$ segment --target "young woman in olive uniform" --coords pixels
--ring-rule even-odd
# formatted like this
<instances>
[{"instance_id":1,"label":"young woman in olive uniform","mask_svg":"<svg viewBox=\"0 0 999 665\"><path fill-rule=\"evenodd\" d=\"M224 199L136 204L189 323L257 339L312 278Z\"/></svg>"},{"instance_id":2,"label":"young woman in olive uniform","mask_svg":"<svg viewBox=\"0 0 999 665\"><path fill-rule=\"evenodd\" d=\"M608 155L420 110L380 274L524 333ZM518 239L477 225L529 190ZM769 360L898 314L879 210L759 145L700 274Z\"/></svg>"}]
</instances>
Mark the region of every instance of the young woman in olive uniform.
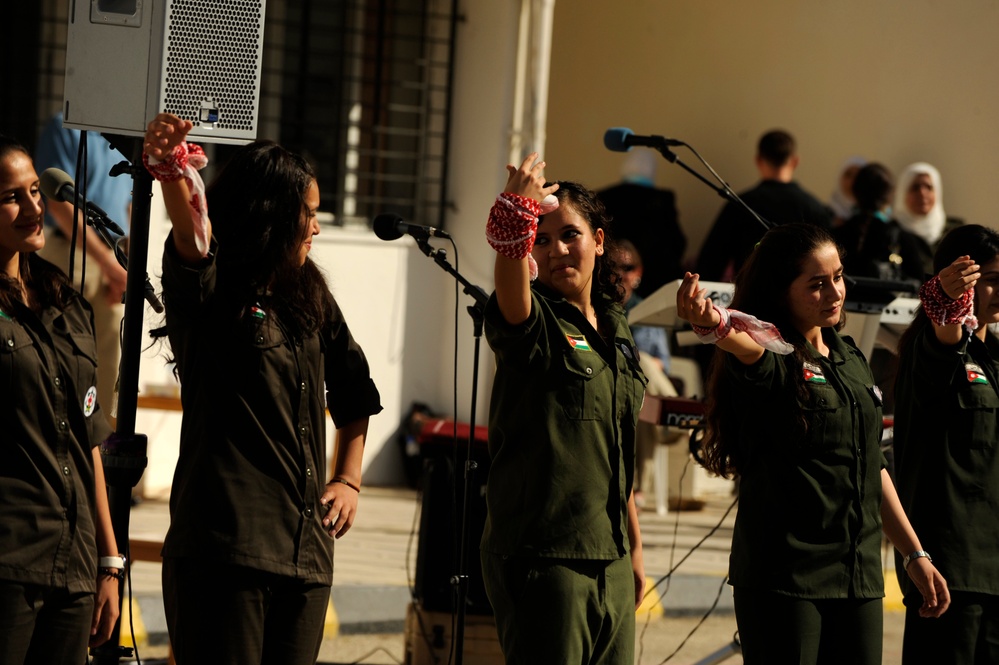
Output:
<instances>
[{"instance_id":1,"label":"young woman in olive uniform","mask_svg":"<svg viewBox=\"0 0 999 665\"><path fill-rule=\"evenodd\" d=\"M850 340L839 335L845 291L840 252L827 232L810 225L793 224L776 227L765 235L738 276L732 310L715 307L699 288L698 276L687 273L677 295L678 314L693 324L703 341L715 343L719 349L709 381L708 430L703 449L709 469L726 476L737 473L740 479L740 506L734 530L729 573L746 664L777 665L785 663L881 663L883 578L880 553L881 529L905 556L923 550L900 506L879 448L882 425L879 393L863 356ZM912 560L907 571L924 598L920 613L937 617L948 605L947 585L927 557Z\"/></svg>"},{"instance_id":2,"label":"young woman in olive uniform","mask_svg":"<svg viewBox=\"0 0 999 665\"><path fill-rule=\"evenodd\" d=\"M508 184L493 209L487 233L498 252L495 267L496 290L486 310L486 336L498 360L489 421L489 446L492 460L487 492L488 515L480 548L485 585L495 612L502 647L508 663L632 664L634 660L634 615L645 584L637 515L632 492L636 424L645 384L634 345L607 262L607 219L594 195L575 183L563 182L546 187L534 153L518 168L511 166ZM525 223L520 253L504 251L518 238L501 220ZM557 210L551 203L538 223L539 203L550 193L558 198ZM537 281L531 286L532 263L536 263Z\"/></svg>"},{"instance_id":3,"label":"young woman in olive uniform","mask_svg":"<svg viewBox=\"0 0 999 665\"><path fill-rule=\"evenodd\" d=\"M181 383L184 413L179 458L171 493L171 524L163 548L164 601L172 644L179 663L314 663L320 647L333 570L333 536L342 537L353 523L361 482L361 460L369 416L382 409L363 353L354 340L318 268L308 259L312 238L320 231L315 218L320 198L314 172L305 160L271 142L257 141L242 148L229 161L206 193L212 216L210 222L199 191L200 178L190 169L200 150L183 142L192 123L161 113L147 128L145 151L147 166L159 180L173 227L164 251L163 282L167 328ZM330 481L325 480L325 411L327 406L340 432Z\"/></svg>"},{"instance_id":4,"label":"young woman in olive uniform","mask_svg":"<svg viewBox=\"0 0 999 665\"><path fill-rule=\"evenodd\" d=\"M936 277L920 290L923 304L901 342L897 384L894 442L896 476L901 500L924 546L948 581L952 606L940 620L929 621L918 615L919 595L904 571L904 562L896 556L896 569L907 607L902 661L906 665L946 663L954 665L982 665L999 661L999 465L999 340L986 326L999 322L999 232L977 225L959 226L943 237L935 256Z\"/></svg>"},{"instance_id":5,"label":"young woman in olive uniform","mask_svg":"<svg viewBox=\"0 0 999 665\"><path fill-rule=\"evenodd\" d=\"M36 173L26 148L0 135L0 396L0 448L3 460L0 464L0 663L44 663L76 665L86 660L87 645L96 646L107 640L118 616L118 566L100 568L100 557L118 557L109 509L99 445L112 433L96 399L96 347L90 307L58 269L35 254L44 245L43 222L44 209Z\"/></svg>"}]
</instances>

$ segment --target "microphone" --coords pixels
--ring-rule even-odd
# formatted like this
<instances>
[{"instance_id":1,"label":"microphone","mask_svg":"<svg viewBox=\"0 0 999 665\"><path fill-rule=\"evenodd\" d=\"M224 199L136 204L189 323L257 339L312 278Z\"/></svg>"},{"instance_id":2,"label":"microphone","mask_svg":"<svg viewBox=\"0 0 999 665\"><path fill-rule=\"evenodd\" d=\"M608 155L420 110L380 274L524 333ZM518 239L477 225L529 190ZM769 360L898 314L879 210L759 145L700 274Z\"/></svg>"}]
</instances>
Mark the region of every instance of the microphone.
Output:
<instances>
[{"instance_id":1,"label":"microphone","mask_svg":"<svg viewBox=\"0 0 999 665\"><path fill-rule=\"evenodd\" d=\"M91 201L83 202L76 191L73 179L65 172L55 167L44 170L40 177L40 187L43 194L48 198L56 201L72 203L77 202L80 207L85 207L86 211L99 218L109 230L120 236L125 236L124 230L112 220L105 211Z\"/></svg>"},{"instance_id":2,"label":"microphone","mask_svg":"<svg viewBox=\"0 0 999 665\"><path fill-rule=\"evenodd\" d=\"M636 135L631 129L619 127L607 129L604 136L604 145L608 150L618 152L627 152L633 147L637 146L661 149L685 145L684 141L654 135L646 136Z\"/></svg>"},{"instance_id":3,"label":"microphone","mask_svg":"<svg viewBox=\"0 0 999 665\"><path fill-rule=\"evenodd\" d=\"M394 213L384 213L375 217L373 224L373 231L378 238L387 241L391 241L408 234L418 239L426 239L430 237L445 238L452 238L447 232L434 227L412 224L404 221L402 217Z\"/></svg>"}]
</instances>

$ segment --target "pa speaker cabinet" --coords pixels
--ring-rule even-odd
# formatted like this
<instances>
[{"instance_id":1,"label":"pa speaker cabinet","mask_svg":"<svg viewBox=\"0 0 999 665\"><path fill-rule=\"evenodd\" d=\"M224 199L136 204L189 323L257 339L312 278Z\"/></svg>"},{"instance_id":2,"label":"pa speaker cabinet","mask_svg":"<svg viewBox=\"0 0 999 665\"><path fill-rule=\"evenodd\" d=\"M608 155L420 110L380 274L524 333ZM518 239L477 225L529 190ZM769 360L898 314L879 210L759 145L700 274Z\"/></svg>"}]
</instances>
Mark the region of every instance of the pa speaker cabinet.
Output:
<instances>
[{"instance_id":1,"label":"pa speaker cabinet","mask_svg":"<svg viewBox=\"0 0 999 665\"><path fill-rule=\"evenodd\" d=\"M158 112L169 112L195 123L189 136L205 142L244 143L256 139L257 129L266 0L70 0L64 97L64 124L71 128L132 136L143 136L147 124Z\"/></svg>"}]
</instances>

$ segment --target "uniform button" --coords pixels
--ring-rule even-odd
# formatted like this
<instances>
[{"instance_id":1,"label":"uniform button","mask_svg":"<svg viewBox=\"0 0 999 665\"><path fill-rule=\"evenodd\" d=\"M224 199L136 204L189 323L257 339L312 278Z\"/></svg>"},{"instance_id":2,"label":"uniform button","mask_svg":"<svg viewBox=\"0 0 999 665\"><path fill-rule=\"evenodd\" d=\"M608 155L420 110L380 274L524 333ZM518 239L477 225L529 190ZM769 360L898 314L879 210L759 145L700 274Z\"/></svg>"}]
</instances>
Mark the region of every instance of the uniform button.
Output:
<instances>
[{"instance_id":1,"label":"uniform button","mask_svg":"<svg viewBox=\"0 0 999 665\"><path fill-rule=\"evenodd\" d=\"M308 430L307 429L306 427L301 427L300 429L300 433L304 436L306 435Z\"/></svg>"},{"instance_id":2,"label":"uniform button","mask_svg":"<svg viewBox=\"0 0 999 665\"><path fill-rule=\"evenodd\" d=\"M70 470L68 466L64 466L62 469L62 471L67 477L70 473Z\"/></svg>"},{"instance_id":3,"label":"uniform button","mask_svg":"<svg viewBox=\"0 0 999 665\"><path fill-rule=\"evenodd\" d=\"M15 344L14 340L12 339L8 339L7 342L8 347L13 347Z\"/></svg>"},{"instance_id":4,"label":"uniform button","mask_svg":"<svg viewBox=\"0 0 999 665\"><path fill-rule=\"evenodd\" d=\"M304 382L302 382L300 386L301 392L306 392L306 383Z\"/></svg>"},{"instance_id":5,"label":"uniform button","mask_svg":"<svg viewBox=\"0 0 999 665\"><path fill-rule=\"evenodd\" d=\"M589 367L588 366L585 370L585 373L588 375L592 375L593 370Z\"/></svg>"},{"instance_id":6,"label":"uniform button","mask_svg":"<svg viewBox=\"0 0 999 665\"><path fill-rule=\"evenodd\" d=\"M54 382L55 386L60 387L61 387L61 381L60 377L55 377Z\"/></svg>"},{"instance_id":7,"label":"uniform button","mask_svg":"<svg viewBox=\"0 0 999 665\"><path fill-rule=\"evenodd\" d=\"M65 431L69 428L66 422L67 421L61 420L58 425L58 426L61 431Z\"/></svg>"},{"instance_id":8,"label":"uniform button","mask_svg":"<svg viewBox=\"0 0 999 665\"><path fill-rule=\"evenodd\" d=\"M312 508L306 508L303 514L307 517L312 517L313 513L313 512Z\"/></svg>"},{"instance_id":9,"label":"uniform button","mask_svg":"<svg viewBox=\"0 0 999 665\"><path fill-rule=\"evenodd\" d=\"M256 343L263 343L264 339L262 335L257 335L255 339Z\"/></svg>"},{"instance_id":10,"label":"uniform button","mask_svg":"<svg viewBox=\"0 0 999 665\"><path fill-rule=\"evenodd\" d=\"M310 477L312 476L312 470L311 468L307 468L306 473L307 476Z\"/></svg>"}]
</instances>

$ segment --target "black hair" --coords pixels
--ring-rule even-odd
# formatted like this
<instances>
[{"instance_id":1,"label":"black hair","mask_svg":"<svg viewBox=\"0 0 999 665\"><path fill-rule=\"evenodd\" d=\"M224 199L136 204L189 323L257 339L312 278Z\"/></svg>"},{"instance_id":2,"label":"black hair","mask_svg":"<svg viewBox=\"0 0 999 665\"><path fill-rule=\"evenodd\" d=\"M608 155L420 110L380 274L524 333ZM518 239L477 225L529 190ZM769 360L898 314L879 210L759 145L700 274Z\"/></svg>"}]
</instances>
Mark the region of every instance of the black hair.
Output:
<instances>
[{"instance_id":1,"label":"black hair","mask_svg":"<svg viewBox=\"0 0 999 665\"><path fill-rule=\"evenodd\" d=\"M213 233L218 242L218 292L222 303L242 316L265 291L274 295L272 303L294 336L307 336L323 325L331 312L332 300L322 273L308 257L302 267L297 251L308 231L301 225L306 195L316 176L313 167L303 158L271 141L261 140L248 144L235 153L207 190L207 199L212 221Z\"/></svg>"},{"instance_id":2,"label":"black hair","mask_svg":"<svg viewBox=\"0 0 999 665\"><path fill-rule=\"evenodd\" d=\"M805 339L792 323L788 294L791 283L801 275L804 263L811 254L827 244L839 248L827 231L813 224L795 223L771 228L762 238L736 277L734 296L730 307L775 325L785 341L793 345L796 358L803 364L809 357ZM735 405L738 398L732 386L723 376L726 352L716 349L709 373L707 392L709 398L706 409L707 430L702 443L704 463L709 470L724 477L737 473L742 462L738 445L739 431L743 424L735 418ZM796 372L795 395L802 401L807 400L808 392L801 372ZM802 435L808 431L802 414L795 412L792 428ZM845 321L841 318L835 329L840 329Z\"/></svg>"},{"instance_id":3,"label":"black hair","mask_svg":"<svg viewBox=\"0 0 999 665\"><path fill-rule=\"evenodd\" d=\"M595 309L600 312L604 307L603 302L604 298L609 298L612 302L619 303L623 301L624 293L620 285L613 256L615 247L612 229L612 220L604 206L595 193L579 183L573 181L562 180L557 181L559 188L554 194L558 199L561 206L567 205L587 221L594 235L599 228L604 232L604 253L595 257L595 262L590 299Z\"/></svg>"},{"instance_id":4,"label":"black hair","mask_svg":"<svg viewBox=\"0 0 999 665\"><path fill-rule=\"evenodd\" d=\"M857 207L861 213L869 215L881 210L891 202L895 186L894 177L886 167L879 163L869 163L858 171L852 185L852 192L856 200Z\"/></svg>"},{"instance_id":5,"label":"black hair","mask_svg":"<svg viewBox=\"0 0 999 665\"><path fill-rule=\"evenodd\" d=\"M935 253L933 263L935 276L960 257L968 256L982 267L999 257L999 231L986 227L972 224L959 226L944 235ZM912 322L903 334L898 345L898 362L900 367L905 367L911 364L916 339L920 333L933 325L921 305L919 306ZM977 313L977 297L972 310Z\"/></svg>"},{"instance_id":6,"label":"black hair","mask_svg":"<svg viewBox=\"0 0 999 665\"><path fill-rule=\"evenodd\" d=\"M783 167L796 153L796 141L788 132L781 130L772 130L763 135L760 139L758 145L758 156L774 167Z\"/></svg>"},{"instance_id":7,"label":"black hair","mask_svg":"<svg viewBox=\"0 0 999 665\"><path fill-rule=\"evenodd\" d=\"M59 268L37 256L35 252L20 252L19 257L20 281L0 272L0 310L10 313L15 301L24 304L21 283L30 285L34 290L39 306L53 306L62 310L72 293L68 278ZM0 163L6 160L11 153L20 152L30 160L31 156L23 144L11 137L0 134Z\"/></svg>"}]
</instances>

